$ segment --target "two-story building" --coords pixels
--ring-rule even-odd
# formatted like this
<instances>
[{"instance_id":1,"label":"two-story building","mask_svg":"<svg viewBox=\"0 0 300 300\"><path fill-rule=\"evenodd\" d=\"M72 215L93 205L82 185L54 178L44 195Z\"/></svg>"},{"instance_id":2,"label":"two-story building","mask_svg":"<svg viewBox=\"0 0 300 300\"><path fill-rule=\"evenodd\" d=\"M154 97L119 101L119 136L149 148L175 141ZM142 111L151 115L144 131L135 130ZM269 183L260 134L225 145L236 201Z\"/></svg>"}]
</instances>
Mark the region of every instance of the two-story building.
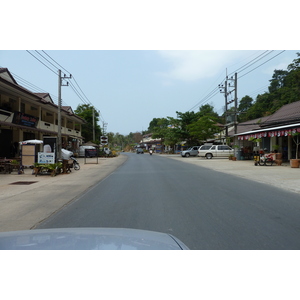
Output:
<instances>
[{"instance_id":1,"label":"two-story building","mask_svg":"<svg viewBox=\"0 0 300 300\"><path fill-rule=\"evenodd\" d=\"M0 68L0 157L13 158L19 156L19 142L31 139L43 140L46 138L57 138L58 128L58 107L53 101L48 93L34 93L18 84L7 68ZM76 152L83 139L81 135L81 125L86 122L74 113L71 107L63 107L61 109L61 128L62 144L63 148ZM38 145L38 151L43 151L43 145Z\"/></svg>"}]
</instances>

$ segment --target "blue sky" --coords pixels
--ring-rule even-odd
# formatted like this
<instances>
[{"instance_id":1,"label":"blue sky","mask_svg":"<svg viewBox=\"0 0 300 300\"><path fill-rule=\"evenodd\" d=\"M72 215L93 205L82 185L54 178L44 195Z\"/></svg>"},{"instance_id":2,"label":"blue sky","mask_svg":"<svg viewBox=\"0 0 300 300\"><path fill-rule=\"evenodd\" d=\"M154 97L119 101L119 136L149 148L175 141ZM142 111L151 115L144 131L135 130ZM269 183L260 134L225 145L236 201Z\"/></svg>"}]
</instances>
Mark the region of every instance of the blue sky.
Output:
<instances>
[{"instance_id":1,"label":"blue sky","mask_svg":"<svg viewBox=\"0 0 300 300\"><path fill-rule=\"evenodd\" d=\"M255 98L257 94L266 91L270 80L275 69L285 69L296 57L296 51L290 50L279 54L281 50L270 52L263 50L231 50L223 51L219 50L211 51L205 50L193 51L183 50L179 51L173 50L158 51L154 50L69 50L52 51L44 50L48 55L74 76L76 81L85 95L84 99L89 101L101 112L101 119L100 126L107 122L107 131L126 134L147 129L150 121L154 118L176 116L176 111L183 112L191 110L197 111L200 105L209 103L214 106L217 113L222 114L224 105L224 94L218 93L212 98L206 96L222 82L227 74L234 72L243 66L248 68L238 74L238 98L248 95ZM58 82L57 75L51 71L25 50L1 50L0 55L0 66L8 68L10 72L38 87L38 90L27 85L21 80L15 79L21 84L35 92L46 91L53 95L53 100L57 102L58 88ZM71 87L62 87L62 97L64 105L70 105L74 109L79 105L84 103ZM55 70L53 66L48 64L36 51L29 51ZM266 56L251 66L245 64L264 55ZM51 60L44 52L39 51L46 59ZM263 63L263 65L254 70L253 69Z\"/></svg>"},{"instance_id":2,"label":"blue sky","mask_svg":"<svg viewBox=\"0 0 300 300\"><path fill-rule=\"evenodd\" d=\"M43 50L64 68L73 75L87 98L101 113L101 125L107 122L107 131L126 134L147 129L152 119L169 116L176 117L176 111L185 112L192 109L197 111L199 106L207 103L213 105L217 113L222 114L224 105L224 94L218 93L212 97L206 97L225 79L226 73L230 74L258 57L270 49L266 56L243 71L238 70L238 100L247 95L254 98L260 93L266 91L274 69L285 69L296 57L298 42L295 38L298 34L298 12L294 7L295 1L286 0L284 5L276 5L272 2L255 0L246 6L240 1L216 1L199 5L199 1L193 0L179 1L175 0L147 1L130 0L100 1L88 0L83 4L68 0L61 2L53 0L50 5L41 7L38 0L19 1L15 2L6 2L2 4L2 24L7 24L1 34L0 66L5 67L21 78L20 85L25 80L38 87L37 89L28 88L35 92L45 91L50 93L56 102L58 93L58 81L57 76L28 53L26 49L38 56L33 49ZM70 105L74 109L83 102L70 87L62 87L63 105ZM280 54L282 49L290 49Z\"/></svg>"}]
</instances>

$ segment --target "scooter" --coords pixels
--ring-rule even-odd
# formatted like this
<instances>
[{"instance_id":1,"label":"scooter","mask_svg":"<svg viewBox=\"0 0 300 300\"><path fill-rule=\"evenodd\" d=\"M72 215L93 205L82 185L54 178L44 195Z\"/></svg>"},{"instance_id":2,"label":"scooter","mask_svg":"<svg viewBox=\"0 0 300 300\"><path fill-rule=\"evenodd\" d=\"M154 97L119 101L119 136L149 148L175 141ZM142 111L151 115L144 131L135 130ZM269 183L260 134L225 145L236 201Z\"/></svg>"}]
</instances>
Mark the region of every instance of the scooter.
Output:
<instances>
[{"instance_id":1,"label":"scooter","mask_svg":"<svg viewBox=\"0 0 300 300\"><path fill-rule=\"evenodd\" d=\"M153 151L151 150L150 150L149 153L151 156Z\"/></svg>"},{"instance_id":2,"label":"scooter","mask_svg":"<svg viewBox=\"0 0 300 300\"><path fill-rule=\"evenodd\" d=\"M75 171L80 170L80 166L79 163L75 157L72 156L69 158L73 160L73 166L74 170L77 170Z\"/></svg>"}]
</instances>

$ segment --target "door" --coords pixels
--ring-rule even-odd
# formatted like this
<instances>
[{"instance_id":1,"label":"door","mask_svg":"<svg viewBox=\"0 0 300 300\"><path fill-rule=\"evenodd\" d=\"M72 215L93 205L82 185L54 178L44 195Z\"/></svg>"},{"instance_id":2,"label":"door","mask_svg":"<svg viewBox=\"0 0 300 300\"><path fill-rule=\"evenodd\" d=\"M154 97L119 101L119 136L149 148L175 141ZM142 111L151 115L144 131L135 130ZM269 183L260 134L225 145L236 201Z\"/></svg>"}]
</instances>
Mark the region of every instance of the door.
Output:
<instances>
[{"instance_id":1,"label":"door","mask_svg":"<svg viewBox=\"0 0 300 300\"><path fill-rule=\"evenodd\" d=\"M223 153L222 151L223 157L229 157L230 154L233 154L234 151L228 146L224 145L222 146L223 148Z\"/></svg>"},{"instance_id":2,"label":"door","mask_svg":"<svg viewBox=\"0 0 300 300\"><path fill-rule=\"evenodd\" d=\"M193 147L190 153L190 155L195 156L198 154L198 147Z\"/></svg>"},{"instance_id":3,"label":"door","mask_svg":"<svg viewBox=\"0 0 300 300\"><path fill-rule=\"evenodd\" d=\"M12 158L15 157L16 153L15 152L15 156L13 153L12 134L12 130L6 129L1 129L0 138L0 157Z\"/></svg>"}]
</instances>

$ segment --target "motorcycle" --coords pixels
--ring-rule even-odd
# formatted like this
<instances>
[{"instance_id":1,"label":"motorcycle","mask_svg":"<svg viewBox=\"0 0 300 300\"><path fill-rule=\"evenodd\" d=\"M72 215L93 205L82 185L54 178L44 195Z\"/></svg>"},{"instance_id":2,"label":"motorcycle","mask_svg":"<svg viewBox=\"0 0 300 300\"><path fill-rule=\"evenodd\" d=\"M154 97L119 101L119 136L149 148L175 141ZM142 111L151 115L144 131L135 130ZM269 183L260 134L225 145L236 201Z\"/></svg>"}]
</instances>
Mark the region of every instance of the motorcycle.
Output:
<instances>
[{"instance_id":1,"label":"motorcycle","mask_svg":"<svg viewBox=\"0 0 300 300\"><path fill-rule=\"evenodd\" d=\"M150 150L149 153L151 156L153 151L151 150Z\"/></svg>"},{"instance_id":2,"label":"motorcycle","mask_svg":"<svg viewBox=\"0 0 300 300\"><path fill-rule=\"evenodd\" d=\"M264 155L262 154L258 156L253 157L255 158L255 165L258 166L256 165L263 166L272 166L275 161L274 160L272 156L272 154L266 154Z\"/></svg>"},{"instance_id":3,"label":"motorcycle","mask_svg":"<svg viewBox=\"0 0 300 300\"><path fill-rule=\"evenodd\" d=\"M75 171L80 170L80 165L78 161L75 157L72 156L69 158L73 160L73 167Z\"/></svg>"}]
</instances>

